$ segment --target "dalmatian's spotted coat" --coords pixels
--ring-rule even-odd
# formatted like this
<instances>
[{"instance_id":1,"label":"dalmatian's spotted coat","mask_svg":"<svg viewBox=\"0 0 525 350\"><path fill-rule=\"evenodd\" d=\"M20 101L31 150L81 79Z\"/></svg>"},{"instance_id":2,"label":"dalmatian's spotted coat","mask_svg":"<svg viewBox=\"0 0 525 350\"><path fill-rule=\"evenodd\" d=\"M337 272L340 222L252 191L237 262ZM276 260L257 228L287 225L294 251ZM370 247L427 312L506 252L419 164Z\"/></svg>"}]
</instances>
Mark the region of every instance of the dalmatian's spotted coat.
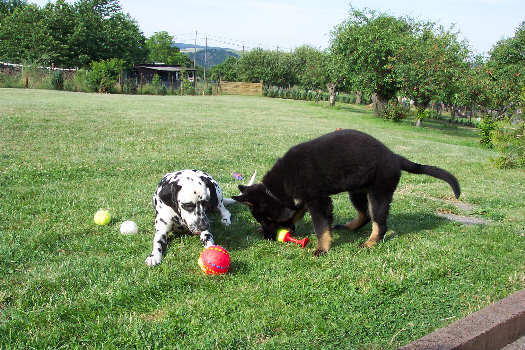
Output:
<instances>
[{"instance_id":1,"label":"dalmatian's spotted coat","mask_svg":"<svg viewBox=\"0 0 525 350\"><path fill-rule=\"evenodd\" d=\"M223 199L223 194L217 182L209 175L199 170L183 170L166 174L160 182L153 197L153 202L155 210L155 232L152 253L146 260L147 266L154 266L160 264L167 247L167 234L171 231L199 235L204 247L214 245L213 237L209 230L209 220L207 216L207 212L218 210L221 216L221 221L226 226L230 225L231 213L224 207L224 202L233 201L229 199Z\"/></svg>"}]
</instances>

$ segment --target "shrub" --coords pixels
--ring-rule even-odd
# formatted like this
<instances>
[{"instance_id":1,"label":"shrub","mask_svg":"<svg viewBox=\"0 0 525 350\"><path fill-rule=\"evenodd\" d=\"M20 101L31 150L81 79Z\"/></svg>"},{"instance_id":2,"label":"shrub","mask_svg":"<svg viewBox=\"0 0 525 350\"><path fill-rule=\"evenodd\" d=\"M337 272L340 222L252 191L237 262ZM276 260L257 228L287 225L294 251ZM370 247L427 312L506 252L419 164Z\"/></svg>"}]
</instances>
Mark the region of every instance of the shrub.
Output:
<instances>
[{"instance_id":1,"label":"shrub","mask_svg":"<svg viewBox=\"0 0 525 350\"><path fill-rule=\"evenodd\" d=\"M402 120L405 116L405 114L406 110L397 101L397 99L392 99L387 103L383 109L382 114L382 118L385 120L391 120L395 122L398 122Z\"/></svg>"},{"instance_id":2,"label":"shrub","mask_svg":"<svg viewBox=\"0 0 525 350\"><path fill-rule=\"evenodd\" d=\"M137 92L137 84L135 79L125 79L123 87L123 92L126 94L136 94Z\"/></svg>"},{"instance_id":3,"label":"shrub","mask_svg":"<svg viewBox=\"0 0 525 350\"><path fill-rule=\"evenodd\" d=\"M154 89L156 94L160 94L161 80L159 75L155 73L152 79L152 83L151 83Z\"/></svg>"},{"instance_id":4,"label":"shrub","mask_svg":"<svg viewBox=\"0 0 525 350\"><path fill-rule=\"evenodd\" d=\"M4 73L0 74L0 87L7 88L19 88L24 87L23 80L20 73Z\"/></svg>"},{"instance_id":5,"label":"shrub","mask_svg":"<svg viewBox=\"0 0 525 350\"><path fill-rule=\"evenodd\" d=\"M87 92L92 91L89 83L87 79L88 71L82 69L75 72L69 79L65 79L64 84L64 89L68 91L81 92Z\"/></svg>"},{"instance_id":6,"label":"shrub","mask_svg":"<svg viewBox=\"0 0 525 350\"><path fill-rule=\"evenodd\" d=\"M87 80L92 90L103 93L111 93L114 89L118 81L119 77L124 65L124 61L120 59L113 58L108 60L95 61L90 63L91 69L87 75Z\"/></svg>"},{"instance_id":7,"label":"shrub","mask_svg":"<svg viewBox=\"0 0 525 350\"><path fill-rule=\"evenodd\" d=\"M480 132L480 144L486 147L490 148L494 147L491 141L491 134L494 129L496 129L497 124L490 115L487 115L483 117L481 122L479 126Z\"/></svg>"},{"instance_id":8,"label":"shrub","mask_svg":"<svg viewBox=\"0 0 525 350\"><path fill-rule=\"evenodd\" d=\"M195 89L192 84L188 79L184 79L183 77L181 84L182 90L182 94L187 95L195 95Z\"/></svg>"},{"instance_id":9,"label":"shrub","mask_svg":"<svg viewBox=\"0 0 525 350\"><path fill-rule=\"evenodd\" d=\"M525 122L522 118L517 118L512 121L503 121L498 123L496 128L490 134L492 143L495 149L501 153L501 156L492 160L496 167L501 168L525 168Z\"/></svg>"},{"instance_id":10,"label":"shrub","mask_svg":"<svg viewBox=\"0 0 525 350\"><path fill-rule=\"evenodd\" d=\"M51 79L51 85L53 89L58 90L63 90L64 88L64 81L63 72L59 70L55 70L52 72Z\"/></svg>"}]
</instances>

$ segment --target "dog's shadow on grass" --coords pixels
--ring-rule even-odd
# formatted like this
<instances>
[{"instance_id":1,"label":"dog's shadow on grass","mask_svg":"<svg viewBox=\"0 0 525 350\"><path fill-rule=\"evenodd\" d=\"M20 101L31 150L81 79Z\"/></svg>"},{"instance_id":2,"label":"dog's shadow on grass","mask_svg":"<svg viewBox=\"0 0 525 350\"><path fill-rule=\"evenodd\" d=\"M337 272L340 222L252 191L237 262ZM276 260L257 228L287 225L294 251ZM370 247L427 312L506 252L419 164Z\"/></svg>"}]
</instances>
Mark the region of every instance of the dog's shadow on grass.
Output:
<instances>
[{"instance_id":1,"label":"dog's shadow on grass","mask_svg":"<svg viewBox=\"0 0 525 350\"><path fill-rule=\"evenodd\" d=\"M260 225L252 219L250 213L246 209L239 207L240 208L230 209L233 218L231 226L225 227L221 225L215 219L213 225L214 229L213 233L217 244L222 245L229 250L242 250L247 248L259 241L265 239L259 229ZM387 223L388 229L385 241L401 236L415 233L426 230L432 230L447 223L447 219L438 216L427 212L414 212L410 213L402 213L389 215ZM371 224L369 223L356 231L333 230L333 240L332 245L335 246L346 244L356 244L356 242L364 243L368 238L371 232ZM299 238L309 237L311 240L310 245L315 244L315 235L310 217L308 216L297 224L294 237ZM335 218L334 224L344 223L343 218ZM242 270L244 267L240 267L236 270Z\"/></svg>"},{"instance_id":2,"label":"dog's shadow on grass","mask_svg":"<svg viewBox=\"0 0 525 350\"><path fill-rule=\"evenodd\" d=\"M387 234L383 240L387 241L396 237L416 233L422 231L435 229L447 223L447 219L425 212L415 212L411 213L390 214L387 222L388 228ZM349 243L353 243L356 241L363 241L362 244L368 239L371 232L371 222L356 231L347 231L343 229L334 230L334 238L332 245L335 246Z\"/></svg>"}]
</instances>

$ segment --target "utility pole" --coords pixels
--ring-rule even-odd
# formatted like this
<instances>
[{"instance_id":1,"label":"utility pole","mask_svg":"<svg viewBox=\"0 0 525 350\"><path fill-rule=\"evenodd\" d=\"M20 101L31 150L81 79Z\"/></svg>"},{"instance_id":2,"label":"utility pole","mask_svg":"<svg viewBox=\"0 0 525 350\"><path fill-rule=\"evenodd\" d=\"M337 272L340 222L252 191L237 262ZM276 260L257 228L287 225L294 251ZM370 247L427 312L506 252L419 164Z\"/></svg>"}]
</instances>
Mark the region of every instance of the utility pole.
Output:
<instances>
[{"instance_id":1,"label":"utility pole","mask_svg":"<svg viewBox=\"0 0 525 350\"><path fill-rule=\"evenodd\" d=\"M197 34L197 30L196 30L194 46L194 56L193 67L195 70L196 66L196 58L197 50L196 46Z\"/></svg>"},{"instance_id":2,"label":"utility pole","mask_svg":"<svg viewBox=\"0 0 525 350\"><path fill-rule=\"evenodd\" d=\"M207 56L207 35L205 38L205 48L204 65L204 73L205 89L206 93L207 91L208 86L206 76Z\"/></svg>"}]
</instances>

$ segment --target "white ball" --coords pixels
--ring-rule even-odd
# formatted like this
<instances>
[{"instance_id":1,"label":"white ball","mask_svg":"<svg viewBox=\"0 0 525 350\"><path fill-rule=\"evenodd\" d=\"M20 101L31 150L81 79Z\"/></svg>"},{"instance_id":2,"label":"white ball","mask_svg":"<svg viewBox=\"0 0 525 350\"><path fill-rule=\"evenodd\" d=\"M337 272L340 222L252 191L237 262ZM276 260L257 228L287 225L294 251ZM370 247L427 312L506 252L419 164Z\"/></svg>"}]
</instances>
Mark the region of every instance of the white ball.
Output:
<instances>
[{"instance_id":1,"label":"white ball","mask_svg":"<svg viewBox=\"0 0 525 350\"><path fill-rule=\"evenodd\" d=\"M131 221L127 220L129 221L124 221L120 226L120 230L121 234L132 235L130 234L135 234L138 232L138 228L137 224L133 221Z\"/></svg>"}]
</instances>

